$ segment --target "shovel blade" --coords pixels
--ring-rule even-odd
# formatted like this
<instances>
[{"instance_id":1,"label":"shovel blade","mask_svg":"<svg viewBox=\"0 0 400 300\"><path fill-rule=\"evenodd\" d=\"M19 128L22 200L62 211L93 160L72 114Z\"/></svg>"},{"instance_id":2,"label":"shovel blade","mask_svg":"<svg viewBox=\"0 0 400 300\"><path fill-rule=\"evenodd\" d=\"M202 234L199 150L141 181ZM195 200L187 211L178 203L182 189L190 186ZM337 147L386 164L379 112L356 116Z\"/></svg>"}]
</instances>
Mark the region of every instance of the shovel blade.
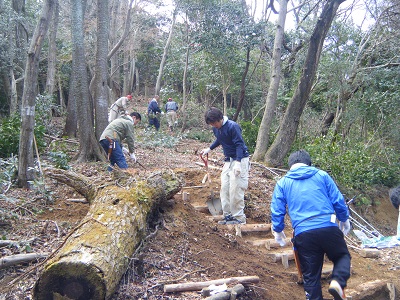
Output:
<instances>
[{"instance_id":1,"label":"shovel blade","mask_svg":"<svg viewBox=\"0 0 400 300\"><path fill-rule=\"evenodd\" d=\"M222 207L221 200L218 198L213 198L208 200L207 200L206 204L207 204L208 209L211 214L211 215L215 216L218 215L222 215L223 211L222 212Z\"/></svg>"}]
</instances>

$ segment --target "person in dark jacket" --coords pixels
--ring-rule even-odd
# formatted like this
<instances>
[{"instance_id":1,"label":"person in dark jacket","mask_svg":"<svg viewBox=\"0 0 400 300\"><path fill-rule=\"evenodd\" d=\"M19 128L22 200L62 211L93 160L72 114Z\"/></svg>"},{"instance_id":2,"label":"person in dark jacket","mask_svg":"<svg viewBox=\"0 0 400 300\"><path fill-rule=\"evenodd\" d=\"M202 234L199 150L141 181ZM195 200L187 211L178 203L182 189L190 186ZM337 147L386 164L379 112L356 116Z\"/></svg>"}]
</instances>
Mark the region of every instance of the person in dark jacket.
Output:
<instances>
[{"instance_id":1,"label":"person in dark jacket","mask_svg":"<svg viewBox=\"0 0 400 300\"><path fill-rule=\"evenodd\" d=\"M160 127L160 123L158 118L158 114L163 114L163 113L159 107L158 103L159 97L158 95L155 95L153 99L149 102L147 111L149 123L149 127L154 126L156 129L158 131Z\"/></svg>"},{"instance_id":2,"label":"person in dark jacket","mask_svg":"<svg viewBox=\"0 0 400 300\"><path fill-rule=\"evenodd\" d=\"M110 166L108 168L109 172L113 170L113 166L116 164L119 168L124 169L128 168L127 161L126 163L124 153L128 153L132 161L136 162L136 158L134 152L134 125L141 121L141 116L138 112L133 112L129 115L124 115L114 120L106 127L101 136L99 141L106 153L109 153L109 149L111 152L109 155ZM129 150L122 146L122 141L126 140Z\"/></svg>"},{"instance_id":3,"label":"person in dark jacket","mask_svg":"<svg viewBox=\"0 0 400 300\"><path fill-rule=\"evenodd\" d=\"M344 289L350 276L350 266L351 258L344 237L350 230L349 211L344 198L333 180L326 172L311 166L311 156L304 150L300 150L290 154L288 162L290 169L288 173L277 182L273 193L271 205L272 223L272 228L275 239L281 246L285 246L284 221L287 210L290 217L294 232L292 241L294 247L297 251L304 282L304 288L307 300L323 300L320 281L325 253L334 264L329 291L336 300L346 299ZM339 220L339 226L335 221Z\"/></svg>"},{"instance_id":4,"label":"person in dark jacket","mask_svg":"<svg viewBox=\"0 0 400 300\"><path fill-rule=\"evenodd\" d=\"M205 122L213 127L213 132L216 138L209 148L204 149L199 153L204 156L214 149L221 145L225 156L225 161L221 175L221 183L220 196L224 218L219 224L246 224L246 217L244 211L245 206L244 201L244 195L245 191L248 187L249 167L249 153L242 136L240 126L235 122L229 119L218 109L213 107L205 113Z\"/></svg>"}]
</instances>

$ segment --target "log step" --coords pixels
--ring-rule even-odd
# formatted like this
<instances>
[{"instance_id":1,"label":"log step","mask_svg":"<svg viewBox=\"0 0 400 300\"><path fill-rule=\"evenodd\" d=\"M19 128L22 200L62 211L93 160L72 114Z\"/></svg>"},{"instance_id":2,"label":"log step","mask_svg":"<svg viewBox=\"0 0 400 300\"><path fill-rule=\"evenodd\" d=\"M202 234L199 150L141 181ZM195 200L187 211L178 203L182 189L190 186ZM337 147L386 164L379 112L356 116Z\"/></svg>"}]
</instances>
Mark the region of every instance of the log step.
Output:
<instances>
[{"instance_id":1,"label":"log step","mask_svg":"<svg viewBox=\"0 0 400 300\"><path fill-rule=\"evenodd\" d=\"M379 258L380 256L381 251L377 249L364 249L360 250L360 255L365 258Z\"/></svg>"},{"instance_id":2,"label":"log step","mask_svg":"<svg viewBox=\"0 0 400 300\"><path fill-rule=\"evenodd\" d=\"M353 296L358 298L356 299L375 299L377 294L383 297L378 299L383 299L392 300L399 299L396 296L396 290L395 286L392 282L388 282L378 279L378 280L366 282L361 284L357 286L356 290L351 289L347 289L346 294L348 296Z\"/></svg>"},{"instance_id":3,"label":"log step","mask_svg":"<svg viewBox=\"0 0 400 300\"><path fill-rule=\"evenodd\" d=\"M282 261L282 257L285 256L284 260L291 261L289 260L294 260L294 254L292 249L288 250L275 253L267 253L267 255L266 255L269 261L274 262Z\"/></svg>"},{"instance_id":4,"label":"log step","mask_svg":"<svg viewBox=\"0 0 400 300\"><path fill-rule=\"evenodd\" d=\"M267 250L283 248L274 240L276 239L267 238L269 239L258 239L250 241L248 242L250 243L254 246L262 246L266 247ZM284 247L290 247L292 246L290 238L286 238L285 240L286 242L286 246Z\"/></svg>"},{"instance_id":5,"label":"log step","mask_svg":"<svg viewBox=\"0 0 400 300\"><path fill-rule=\"evenodd\" d=\"M246 224L240 225L242 224L234 225L225 225L229 230L233 230L233 229L237 230L239 228L241 232L242 233L261 232L270 232L271 228L271 224L260 223L258 224Z\"/></svg>"},{"instance_id":6,"label":"log step","mask_svg":"<svg viewBox=\"0 0 400 300\"><path fill-rule=\"evenodd\" d=\"M218 215L214 216L206 216L207 218L208 219L213 222L215 222L223 220L224 216L223 218L223 215Z\"/></svg>"},{"instance_id":7,"label":"log step","mask_svg":"<svg viewBox=\"0 0 400 300\"><path fill-rule=\"evenodd\" d=\"M329 279L332 273L333 269L333 265L329 262L327 265L326 261L323 266L321 275L321 279L325 280ZM296 279L293 280L297 280L298 276L298 274L297 270L289 273ZM349 296L347 293L345 294L348 296Z\"/></svg>"},{"instance_id":8,"label":"log step","mask_svg":"<svg viewBox=\"0 0 400 300\"><path fill-rule=\"evenodd\" d=\"M194 209L199 212L208 214L210 213L207 205L193 205Z\"/></svg>"}]
</instances>

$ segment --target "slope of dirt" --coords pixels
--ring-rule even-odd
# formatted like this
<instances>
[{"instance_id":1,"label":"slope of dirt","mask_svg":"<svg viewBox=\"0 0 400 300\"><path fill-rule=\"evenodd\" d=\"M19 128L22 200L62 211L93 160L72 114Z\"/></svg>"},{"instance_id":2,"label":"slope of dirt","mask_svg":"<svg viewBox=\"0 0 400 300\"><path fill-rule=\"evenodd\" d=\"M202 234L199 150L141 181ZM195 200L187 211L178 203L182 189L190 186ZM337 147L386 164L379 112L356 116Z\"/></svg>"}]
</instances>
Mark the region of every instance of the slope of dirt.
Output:
<instances>
[{"instance_id":1,"label":"slope of dirt","mask_svg":"<svg viewBox=\"0 0 400 300\"><path fill-rule=\"evenodd\" d=\"M212 189L218 197L222 153L214 150L210 156L210 175L212 182L210 186L201 182L206 172L196 152L209 145L191 140L182 140L175 148L141 149L139 145L136 153L139 161L146 169L137 164L131 164L131 176L144 177L156 170L168 168L185 175L185 187L167 205L160 207L149 223L148 236L132 258L131 264L112 299L201 299L198 291L164 293L163 288L165 284L205 281L238 276L259 276L260 282L246 286L246 292L239 299L281 300L305 298L302 286L297 284L296 264L291 260L287 269L279 259L274 263L270 253L278 253L284 249L268 249L264 246L253 246L255 239L273 239L271 232L243 233L237 236L235 228L217 224L204 207ZM68 234L88 211L88 203L73 202L83 197L69 187L46 178L46 190L51 192L51 198L44 198L42 193L11 188L0 200L0 232L3 239L17 241L13 244L0 249L2 257L20 253L34 252L49 253L56 251ZM400 292L400 247L382 249L380 258L363 258L358 250L351 248L352 260L352 276L348 283L348 294L353 295L353 299L389 299L387 294L380 294L362 290L363 284L378 280L395 283L398 296ZM259 165L252 165L249 188L246 194L246 213L249 224L260 223L270 223L269 206L275 182L274 177L280 174L279 170L271 170ZM40 262L0 269L0 299L32 299L31 292L41 270ZM392 207L386 190L382 189L377 195L376 202L380 204L362 212L366 219L379 229L384 235L395 235L397 220L397 211ZM106 182L115 182L112 175L105 171L107 164L100 162L74 165L72 170L91 178L94 184L102 184ZM322 280L324 298L332 299L327 292L328 278ZM291 235L290 224L287 219L286 236ZM185 200L182 193L189 193Z\"/></svg>"}]
</instances>

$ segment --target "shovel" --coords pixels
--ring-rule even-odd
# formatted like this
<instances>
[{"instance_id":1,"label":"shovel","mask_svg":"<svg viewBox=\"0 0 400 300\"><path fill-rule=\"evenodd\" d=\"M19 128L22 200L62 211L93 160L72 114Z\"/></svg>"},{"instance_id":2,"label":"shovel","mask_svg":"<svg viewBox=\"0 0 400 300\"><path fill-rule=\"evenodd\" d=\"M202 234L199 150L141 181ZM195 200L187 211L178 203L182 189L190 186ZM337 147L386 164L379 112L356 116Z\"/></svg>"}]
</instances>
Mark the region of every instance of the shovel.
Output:
<instances>
[{"instance_id":1,"label":"shovel","mask_svg":"<svg viewBox=\"0 0 400 300\"><path fill-rule=\"evenodd\" d=\"M221 202L219 198L214 198L214 192L211 186L211 179L209 174L208 165L208 155L207 153L205 160L201 154L200 157L203 161L206 168L206 174L202 181L203 184L207 181L210 191L210 197L206 202L209 212L214 216L223 214L222 213L222 207Z\"/></svg>"}]
</instances>

